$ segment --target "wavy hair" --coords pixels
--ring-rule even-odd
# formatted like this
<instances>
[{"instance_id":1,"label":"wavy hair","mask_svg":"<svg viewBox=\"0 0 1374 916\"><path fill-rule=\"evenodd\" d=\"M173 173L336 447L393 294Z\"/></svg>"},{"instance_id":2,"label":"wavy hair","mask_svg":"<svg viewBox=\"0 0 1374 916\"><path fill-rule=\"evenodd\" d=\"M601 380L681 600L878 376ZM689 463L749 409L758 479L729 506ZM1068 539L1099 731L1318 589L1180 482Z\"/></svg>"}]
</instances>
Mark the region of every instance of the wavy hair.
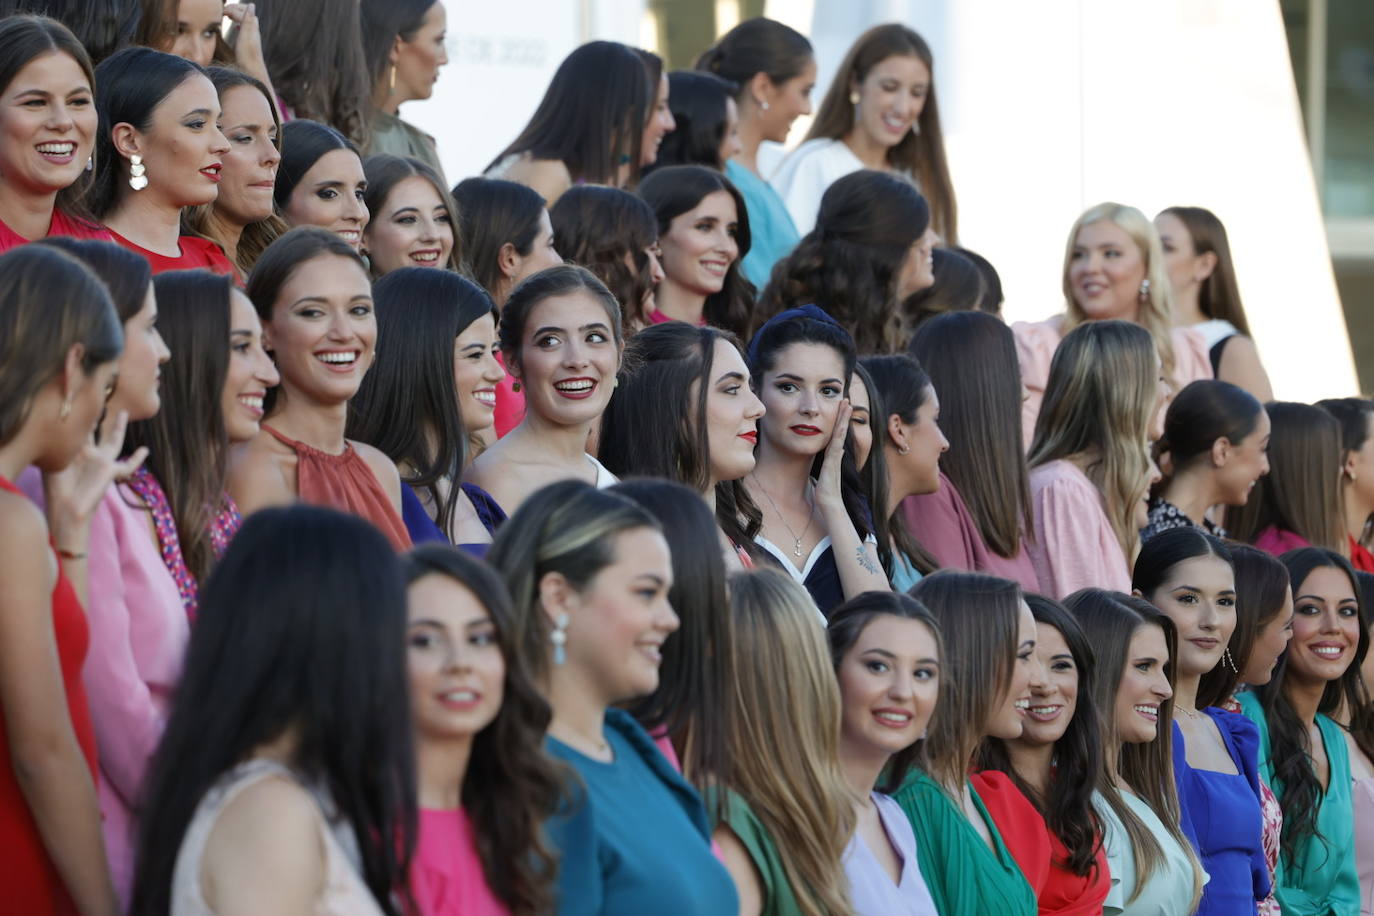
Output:
<instances>
[{"instance_id":1,"label":"wavy hair","mask_svg":"<svg viewBox=\"0 0 1374 916\"><path fill-rule=\"evenodd\" d=\"M656 168L674 165L696 165L723 171L725 164L719 154L728 126L729 104L738 93L740 87L710 72L677 69L668 74L670 107L676 124L675 129L664 137L655 164Z\"/></svg>"},{"instance_id":2,"label":"wavy hair","mask_svg":"<svg viewBox=\"0 0 1374 916\"><path fill-rule=\"evenodd\" d=\"M1259 633L1276 618L1286 603L1290 586L1287 568L1276 558L1267 552L1252 546L1233 542L1227 544L1235 576L1236 602L1236 625L1227 647L1233 661L1234 669L1222 663L1201 676L1196 697L1197 707L1218 706L1229 699L1241 685L1241 673L1246 670Z\"/></svg>"},{"instance_id":3,"label":"wavy hair","mask_svg":"<svg viewBox=\"0 0 1374 916\"><path fill-rule=\"evenodd\" d=\"M1171 206L1161 212L1178 218L1187 231L1195 256L1211 253L1216 256L1216 265L1199 289L1199 308L1207 318L1229 321L1240 334L1247 336L1251 334L1240 294L1227 234L1224 226L1216 215L1206 208L1187 206Z\"/></svg>"},{"instance_id":4,"label":"wavy hair","mask_svg":"<svg viewBox=\"0 0 1374 916\"><path fill-rule=\"evenodd\" d=\"M899 305L907 334L913 333L924 323L934 317L945 313L980 309L988 295L987 282L981 269L959 249L940 247L932 251L932 267L934 279L932 285L909 296Z\"/></svg>"},{"instance_id":5,"label":"wavy hair","mask_svg":"<svg viewBox=\"0 0 1374 916\"><path fill-rule=\"evenodd\" d=\"M571 188L559 197L549 212L553 232L562 256L568 261L588 268L608 287L620 303L623 325L628 329L638 329L649 324L644 307L655 286L649 263L648 249L657 244L659 236L657 221L652 209L641 197L618 188L594 185L582 185ZM532 237L524 243L526 254Z\"/></svg>"},{"instance_id":6,"label":"wavy hair","mask_svg":"<svg viewBox=\"0 0 1374 916\"><path fill-rule=\"evenodd\" d=\"M295 0L262 4L258 10L263 50L273 86L290 110L293 120L306 119L334 126L353 143L364 147L368 139L368 120L372 88L364 55L359 4L353 2L342 8L333 0Z\"/></svg>"},{"instance_id":7,"label":"wavy hair","mask_svg":"<svg viewBox=\"0 0 1374 916\"><path fill-rule=\"evenodd\" d=\"M437 172L429 165L417 159L386 154L376 154L366 158L363 163L367 186L364 196L364 202L369 212L380 217L386 201L397 184L409 178L418 177L427 181L438 197L452 232L453 242L448 258L441 266L455 272L464 272L462 235L459 229L458 208ZM364 231L364 239L374 223L370 220Z\"/></svg>"}]
</instances>

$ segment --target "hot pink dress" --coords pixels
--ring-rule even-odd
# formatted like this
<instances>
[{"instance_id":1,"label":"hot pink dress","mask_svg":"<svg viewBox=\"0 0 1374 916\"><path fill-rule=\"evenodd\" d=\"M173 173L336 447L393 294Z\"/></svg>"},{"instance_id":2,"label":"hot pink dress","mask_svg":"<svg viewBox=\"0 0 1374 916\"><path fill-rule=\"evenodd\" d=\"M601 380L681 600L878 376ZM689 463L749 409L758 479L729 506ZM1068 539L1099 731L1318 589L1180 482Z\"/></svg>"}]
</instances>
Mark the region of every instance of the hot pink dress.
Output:
<instances>
[{"instance_id":1,"label":"hot pink dress","mask_svg":"<svg viewBox=\"0 0 1374 916\"><path fill-rule=\"evenodd\" d=\"M509 910L495 895L488 885L476 847L472 824L462 809L421 809L419 838L411 871L411 889L422 916L509 916Z\"/></svg>"}]
</instances>

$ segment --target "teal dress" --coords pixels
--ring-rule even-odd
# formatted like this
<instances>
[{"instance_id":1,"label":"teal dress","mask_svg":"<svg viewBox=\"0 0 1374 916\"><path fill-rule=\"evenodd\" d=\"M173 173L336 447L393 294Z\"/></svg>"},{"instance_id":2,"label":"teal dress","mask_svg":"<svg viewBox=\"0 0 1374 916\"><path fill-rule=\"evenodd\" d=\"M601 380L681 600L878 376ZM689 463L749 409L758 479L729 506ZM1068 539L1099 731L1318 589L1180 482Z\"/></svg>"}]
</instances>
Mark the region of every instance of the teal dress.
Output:
<instances>
[{"instance_id":1,"label":"teal dress","mask_svg":"<svg viewBox=\"0 0 1374 916\"><path fill-rule=\"evenodd\" d=\"M982 801L969 785L971 797L996 847L991 849L969 822L961 806L921 770L913 769L893 797L911 822L917 841L917 859L938 913L944 916L1037 916L1038 900L1005 843Z\"/></svg>"},{"instance_id":2,"label":"teal dress","mask_svg":"<svg viewBox=\"0 0 1374 916\"><path fill-rule=\"evenodd\" d=\"M556 886L558 916L653 914L657 916L714 916L737 913L739 904L733 880L711 850L707 813L697 793L658 751L649 735L624 710L612 709L606 713L603 735L615 755L611 764L594 760L549 736L545 749L571 766L582 779L565 809L547 823L547 833L560 858Z\"/></svg>"},{"instance_id":3,"label":"teal dress","mask_svg":"<svg viewBox=\"0 0 1374 916\"><path fill-rule=\"evenodd\" d=\"M1316 818L1317 835L1306 838L1291 861L1285 854L1280 853L1275 882L1275 895L1285 916L1345 916L1361 912L1360 888L1355 858L1354 822L1350 767L1347 747L1340 727L1325 715L1317 714L1316 721L1329 761L1328 787L1321 799ZM1258 697L1249 691L1238 696L1243 713L1258 726L1260 734L1259 762L1261 774L1281 803L1284 795L1283 784L1274 780L1268 724Z\"/></svg>"},{"instance_id":4,"label":"teal dress","mask_svg":"<svg viewBox=\"0 0 1374 916\"><path fill-rule=\"evenodd\" d=\"M782 199L770 184L733 159L726 162L725 173L744 198L748 216L751 241L750 249L741 263L746 276L760 292L767 284L774 264L791 252L799 240L800 236Z\"/></svg>"}]
</instances>

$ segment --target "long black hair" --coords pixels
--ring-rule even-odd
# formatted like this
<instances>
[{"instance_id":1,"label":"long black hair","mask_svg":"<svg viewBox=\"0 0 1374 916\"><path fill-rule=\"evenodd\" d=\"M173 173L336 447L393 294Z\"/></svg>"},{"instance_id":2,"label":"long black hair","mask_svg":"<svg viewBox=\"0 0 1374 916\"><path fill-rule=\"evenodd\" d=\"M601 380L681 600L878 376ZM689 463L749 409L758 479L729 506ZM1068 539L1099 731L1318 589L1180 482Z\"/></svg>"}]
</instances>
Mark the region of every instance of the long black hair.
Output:
<instances>
[{"instance_id":1,"label":"long black hair","mask_svg":"<svg viewBox=\"0 0 1374 916\"><path fill-rule=\"evenodd\" d=\"M298 505L263 510L249 517L201 591L199 612L172 710L150 768L142 801L132 912L164 914L170 910L174 866L198 805L220 778L266 744L290 732L295 739L289 766L303 782L326 791L342 822L351 828L361 858L360 874L382 912L394 916L403 912L392 896L404 883L416 833L416 786L406 667L406 593L399 563L387 540L367 521L324 508Z\"/></svg>"},{"instance_id":2,"label":"long black hair","mask_svg":"<svg viewBox=\"0 0 1374 916\"><path fill-rule=\"evenodd\" d=\"M515 182L479 177L464 179L451 190L459 213L455 228L455 249L460 243L472 278L496 298L502 277L499 261L500 249L509 242L522 257L530 254L541 225L540 215L544 212L545 202L537 191Z\"/></svg>"},{"instance_id":3,"label":"long black hair","mask_svg":"<svg viewBox=\"0 0 1374 916\"><path fill-rule=\"evenodd\" d=\"M283 125L281 133L282 156L274 186L274 199L279 211L288 206L296 186L317 161L327 153L341 149L350 150L362 160L358 147L342 133L328 125L305 119L296 119Z\"/></svg>"},{"instance_id":4,"label":"long black hair","mask_svg":"<svg viewBox=\"0 0 1374 916\"><path fill-rule=\"evenodd\" d=\"M595 273L617 298L622 307L622 322L628 330L649 324L644 308L656 282L649 267L648 249L658 242L657 218L646 202L634 193L608 186L582 185L571 188L560 196L548 212L560 255L569 262L581 265ZM516 245L521 254L528 254L539 224L535 220L531 233ZM494 254L488 257L494 263Z\"/></svg>"},{"instance_id":5,"label":"long black hair","mask_svg":"<svg viewBox=\"0 0 1374 916\"><path fill-rule=\"evenodd\" d=\"M675 129L664 137L654 167L665 167L673 165L696 165L719 170L725 168L719 152L728 127L728 106L740 89L737 85L709 72L676 69L668 74L670 107L676 124Z\"/></svg>"},{"instance_id":6,"label":"long black hair","mask_svg":"<svg viewBox=\"0 0 1374 916\"><path fill-rule=\"evenodd\" d=\"M1196 698L1198 708L1217 706L1230 699L1241 683L1241 676L1246 670L1258 635L1283 609L1289 594L1289 575L1283 563L1271 554L1253 546L1233 542L1227 544L1235 576L1236 602L1236 626L1227 646L1233 665L1219 664L1200 678Z\"/></svg>"}]
</instances>

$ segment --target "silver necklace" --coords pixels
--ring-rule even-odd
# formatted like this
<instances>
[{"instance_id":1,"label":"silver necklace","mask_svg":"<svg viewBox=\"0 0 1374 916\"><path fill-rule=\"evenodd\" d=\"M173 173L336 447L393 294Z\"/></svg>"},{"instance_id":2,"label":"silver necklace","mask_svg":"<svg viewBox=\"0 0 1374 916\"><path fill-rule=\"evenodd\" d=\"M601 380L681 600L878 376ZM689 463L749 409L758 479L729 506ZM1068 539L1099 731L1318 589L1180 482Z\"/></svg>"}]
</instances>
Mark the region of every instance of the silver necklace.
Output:
<instances>
[{"instance_id":1,"label":"silver necklace","mask_svg":"<svg viewBox=\"0 0 1374 916\"><path fill-rule=\"evenodd\" d=\"M755 484L763 494L782 523L794 540L793 555L799 559L803 557L802 548L803 539L809 531L814 517L815 502L809 499L809 511L807 519L807 523L800 537L795 533L769 493L757 479L755 475L751 472L750 476L754 479Z\"/></svg>"}]
</instances>

